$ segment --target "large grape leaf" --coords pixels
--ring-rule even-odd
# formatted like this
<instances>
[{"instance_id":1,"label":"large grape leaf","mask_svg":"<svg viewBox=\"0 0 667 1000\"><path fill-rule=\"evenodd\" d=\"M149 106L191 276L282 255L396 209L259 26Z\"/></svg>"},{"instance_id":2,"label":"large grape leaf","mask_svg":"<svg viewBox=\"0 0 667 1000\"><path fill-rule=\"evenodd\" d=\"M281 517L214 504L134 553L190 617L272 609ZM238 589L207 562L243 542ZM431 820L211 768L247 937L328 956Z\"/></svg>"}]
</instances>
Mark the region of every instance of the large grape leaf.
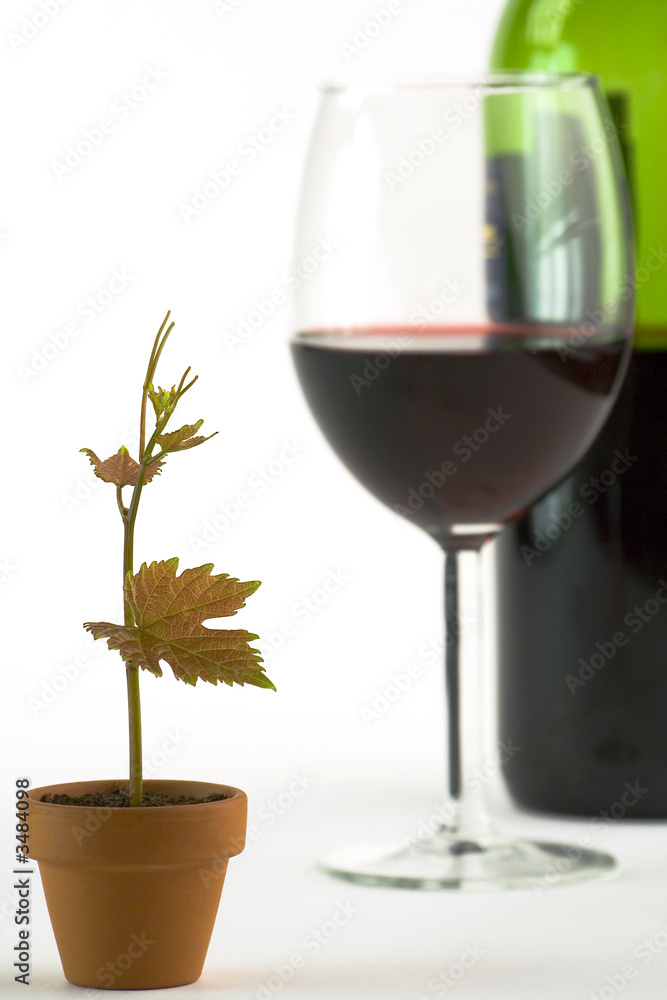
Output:
<instances>
[{"instance_id":1,"label":"large grape leaf","mask_svg":"<svg viewBox=\"0 0 667 1000\"><path fill-rule=\"evenodd\" d=\"M88 457L94 468L95 474L101 479L106 482L112 483L120 487L135 486L140 466L129 454L126 448L122 446L118 452L102 462L91 449L85 448L81 449ZM147 467L144 476L144 483L150 482L153 477L159 474L164 461L155 461Z\"/></svg>"},{"instance_id":2,"label":"large grape leaf","mask_svg":"<svg viewBox=\"0 0 667 1000\"><path fill-rule=\"evenodd\" d=\"M138 573L126 580L124 587L125 597L133 612L136 626L119 625L106 622L87 622L83 626L97 638L106 638L110 649L118 649L124 659L158 676L162 675L160 661L168 662L177 678L193 685L200 679L213 684L246 684L275 689L261 665L262 657L248 642L259 637L244 630L222 630L206 628L202 621L233 615L245 605L245 599L258 588L259 582L242 582L225 574L211 575L212 563L186 570L177 576L178 558L142 565Z\"/></svg>"}]
</instances>

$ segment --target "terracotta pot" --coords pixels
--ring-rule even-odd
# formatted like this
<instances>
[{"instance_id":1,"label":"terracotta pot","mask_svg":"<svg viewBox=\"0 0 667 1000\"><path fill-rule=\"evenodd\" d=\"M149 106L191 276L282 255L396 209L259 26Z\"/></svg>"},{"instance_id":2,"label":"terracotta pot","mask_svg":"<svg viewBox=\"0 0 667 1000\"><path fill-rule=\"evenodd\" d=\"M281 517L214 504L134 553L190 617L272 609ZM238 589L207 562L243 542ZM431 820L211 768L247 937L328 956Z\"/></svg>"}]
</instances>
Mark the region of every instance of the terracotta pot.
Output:
<instances>
[{"instance_id":1,"label":"terracotta pot","mask_svg":"<svg viewBox=\"0 0 667 1000\"><path fill-rule=\"evenodd\" d=\"M58 805L39 801L47 793L75 796L105 790L128 782L103 780L46 786L30 790L29 836L30 858L38 861L47 904L66 978L78 986L126 990L180 986L197 980L201 973L218 907L228 859L242 851L245 843L247 800L244 792L231 786L180 780L146 780L145 789L201 798L213 793L228 793L228 799L202 804L160 807L100 808Z\"/></svg>"}]
</instances>

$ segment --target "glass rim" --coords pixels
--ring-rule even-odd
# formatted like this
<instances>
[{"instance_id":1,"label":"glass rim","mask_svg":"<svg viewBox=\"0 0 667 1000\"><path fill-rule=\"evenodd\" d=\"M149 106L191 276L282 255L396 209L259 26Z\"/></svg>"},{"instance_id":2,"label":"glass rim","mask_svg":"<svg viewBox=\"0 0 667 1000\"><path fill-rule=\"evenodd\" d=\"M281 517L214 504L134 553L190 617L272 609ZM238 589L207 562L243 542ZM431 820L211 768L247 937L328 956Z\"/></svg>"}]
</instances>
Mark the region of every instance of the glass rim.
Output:
<instances>
[{"instance_id":1,"label":"glass rim","mask_svg":"<svg viewBox=\"0 0 667 1000\"><path fill-rule=\"evenodd\" d=\"M432 77L358 78L323 80L318 87L321 94L332 94L358 91L373 92L404 92L412 90L434 90L453 91L475 90L490 94L501 92L514 93L524 91L536 91L542 89L566 90L598 86L599 76L589 72L537 72L533 70L511 69L484 73Z\"/></svg>"}]
</instances>

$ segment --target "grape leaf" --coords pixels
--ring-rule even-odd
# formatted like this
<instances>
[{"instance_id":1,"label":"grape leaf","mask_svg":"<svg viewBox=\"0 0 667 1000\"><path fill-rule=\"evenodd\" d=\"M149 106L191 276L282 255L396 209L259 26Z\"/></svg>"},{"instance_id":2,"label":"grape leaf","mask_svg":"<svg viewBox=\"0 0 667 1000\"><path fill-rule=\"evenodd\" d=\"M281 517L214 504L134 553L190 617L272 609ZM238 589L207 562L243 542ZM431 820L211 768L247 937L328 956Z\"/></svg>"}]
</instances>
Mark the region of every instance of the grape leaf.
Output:
<instances>
[{"instance_id":1,"label":"grape leaf","mask_svg":"<svg viewBox=\"0 0 667 1000\"><path fill-rule=\"evenodd\" d=\"M135 486L140 466L130 455L125 447L121 446L118 452L102 462L91 449L85 448L81 449L88 457L95 470L95 475L106 482L112 483L120 487ZM150 482L155 475L159 474L164 462L160 460L152 463L147 467L144 476L144 483Z\"/></svg>"},{"instance_id":2,"label":"grape leaf","mask_svg":"<svg viewBox=\"0 0 667 1000\"><path fill-rule=\"evenodd\" d=\"M246 605L244 600L258 588L259 582L242 582L225 574L211 575L212 563L185 570L177 577L178 559L143 564L137 574L126 579L124 586L125 598L133 611L136 626L118 625L106 622L88 622L83 625L96 638L106 638L109 649L118 649L124 659L158 676L162 676L161 659L169 663L176 678L193 685L200 679L209 683L246 684L275 689L273 683L266 677L259 652L248 644L258 636L243 630L223 630L207 628L201 623L209 619L230 616Z\"/></svg>"},{"instance_id":3,"label":"grape leaf","mask_svg":"<svg viewBox=\"0 0 667 1000\"><path fill-rule=\"evenodd\" d=\"M199 419L194 425L185 425L177 430L172 432L166 433L158 436L157 441L164 452L174 452L188 449L196 446L208 440L218 432L208 436L195 436L197 432L203 424L203 420Z\"/></svg>"}]
</instances>

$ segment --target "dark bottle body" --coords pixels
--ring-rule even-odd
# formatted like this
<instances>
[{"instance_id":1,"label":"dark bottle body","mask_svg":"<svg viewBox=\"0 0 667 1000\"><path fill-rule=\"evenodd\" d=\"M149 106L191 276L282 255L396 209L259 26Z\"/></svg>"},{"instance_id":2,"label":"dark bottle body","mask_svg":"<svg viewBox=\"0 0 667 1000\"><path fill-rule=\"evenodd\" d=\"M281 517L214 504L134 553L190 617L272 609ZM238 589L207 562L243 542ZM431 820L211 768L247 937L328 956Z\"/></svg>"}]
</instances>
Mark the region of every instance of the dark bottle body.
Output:
<instances>
[{"instance_id":1,"label":"dark bottle body","mask_svg":"<svg viewBox=\"0 0 667 1000\"><path fill-rule=\"evenodd\" d=\"M510 739L522 749L504 767L511 797L522 807L587 816L613 811L631 818L667 817L667 350L635 352L623 393L598 441L567 479L537 503L522 520L507 530L497 544L500 740Z\"/></svg>"},{"instance_id":2,"label":"dark bottle body","mask_svg":"<svg viewBox=\"0 0 667 1000\"><path fill-rule=\"evenodd\" d=\"M588 0L584 3L558 0L509 0L495 39L491 63L495 69L525 67L539 72L586 71L600 74L608 98L632 193L637 237L637 343L624 392L600 438L570 477L536 505L522 522L509 529L498 543L500 735L523 747L506 765L507 785L516 802L524 807L568 814L593 815L613 810L614 818L667 817L667 607L660 602L667 573L667 214L662 167L667 96L664 49L667 26L667 4L662 0ZM544 550L528 564L526 546L538 549L539 532L557 535L561 516L561 537L545 537ZM578 502L581 512L566 529L568 505ZM633 805L626 784L643 790ZM629 452L626 470L616 454ZM602 478L601 491L589 484Z\"/></svg>"}]
</instances>

